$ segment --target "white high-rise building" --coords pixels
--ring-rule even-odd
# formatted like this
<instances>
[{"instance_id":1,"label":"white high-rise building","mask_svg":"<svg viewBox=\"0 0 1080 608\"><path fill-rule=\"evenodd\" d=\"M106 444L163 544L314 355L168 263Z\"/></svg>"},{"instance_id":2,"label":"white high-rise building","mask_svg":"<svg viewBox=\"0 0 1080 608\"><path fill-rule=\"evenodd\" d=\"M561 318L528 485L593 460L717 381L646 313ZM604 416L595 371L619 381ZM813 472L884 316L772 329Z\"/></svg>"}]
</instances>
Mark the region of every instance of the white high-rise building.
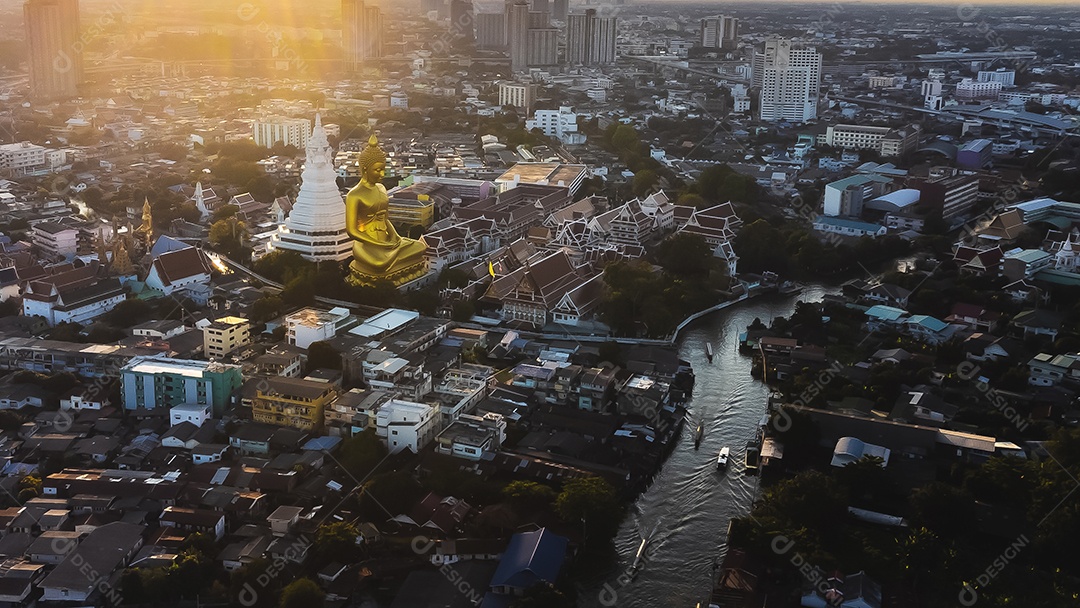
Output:
<instances>
[{"instance_id":1,"label":"white high-rise building","mask_svg":"<svg viewBox=\"0 0 1080 608\"><path fill-rule=\"evenodd\" d=\"M755 57L755 68L760 67L761 76L760 83L761 89L759 110L761 120L771 122L784 120L801 123L816 119L822 68L822 55L812 48L795 48L789 39L771 38L765 42L764 50Z\"/></svg>"},{"instance_id":2,"label":"white high-rise building","mask_svg":"<svg viewBox=\"0 0 1080 608\"><path fill-rule=\"evenodd\" d=\"M964 78L961 82L956 85L955 98L966 100L971 99L988 100L997 100L1002 90L1002 83L998 81L978 81L968 78Z\"/></svg>"},{"instance_id":3,"label":"white high-rise building","mask_svg":"<svg viewBox=\"0 0 1080 608\"><path fill-rule=\"evenodd\" d=\"M337 173L333 164L333 152L321 123L321 118L317 114L314 127L306 149L306 161L301 177L301 186L293 207L286 221L272 237L270 245L271 250L290 250L299 252L305 259L312 261L340 261L348 259L352 254L352 240L346 231L346 214L345 203L337 184Z\"/></svg>"},{"instance_id":4,"label":"white high-rise building","mask_svg":"<svg viewBox=\"0 0 1080 608\"><path fill-rule=\"evenodd\" d=\"M293 146L299 149L304 149L307 145L312 132L310 120L279 117L271 117L254 120L252 126L254 142L260 146L270 148L279 143Z\"/></svg>"},{"instance_id":5,"label":"white high-rise building","mask_svg":"<svg viewBox=\"0 0 1080 608\"><path fill-rule=\"evenodd\" d=\"M345 56L346 70L355 71L361 67L366 60L381 58L383 41L383 25L380 7L367 5L363 0L342 0L342 39Z\"/></svg>"},{"instance_id":6,"label":"white high-rise building","mask_svg":"<svg viewBox=\"0 0 1080 608\"><path fill-rule=\"evenodd\" d=\"M978 71L978 82L982 83L987 82L998 82L1005 86L1011 87L1015 85L1015 70L1010 70L1002 68L995 71Z\"/></svg>"}]
</instances>

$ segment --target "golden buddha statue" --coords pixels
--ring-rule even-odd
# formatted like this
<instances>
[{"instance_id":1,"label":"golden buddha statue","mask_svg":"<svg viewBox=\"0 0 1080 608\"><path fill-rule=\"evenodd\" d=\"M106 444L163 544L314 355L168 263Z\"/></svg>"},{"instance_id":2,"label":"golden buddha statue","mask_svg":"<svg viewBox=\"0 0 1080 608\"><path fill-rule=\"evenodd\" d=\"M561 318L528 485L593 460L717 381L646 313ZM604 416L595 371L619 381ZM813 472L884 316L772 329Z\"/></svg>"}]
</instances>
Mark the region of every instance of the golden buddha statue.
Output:
<instances>
[{"instance_id":1,"label":"golden buddha statue","mask_svg":"<svg viewBox=\"0 0 1080 608\"><path fill-rule=\"evenodd\" d=\"M426 267L424 255L427 246L422 242L399 236L388 217L388 196L382 181L385 175L386 155L378 145L377 139L373 134L359 159L362 177L359 183L349 191L346 197L346 212L347 232L354 241L350 280L354 284L371 284L378 280L386 280L396 285L400 285L424 274Z\"/></svg>"}]
</instances>

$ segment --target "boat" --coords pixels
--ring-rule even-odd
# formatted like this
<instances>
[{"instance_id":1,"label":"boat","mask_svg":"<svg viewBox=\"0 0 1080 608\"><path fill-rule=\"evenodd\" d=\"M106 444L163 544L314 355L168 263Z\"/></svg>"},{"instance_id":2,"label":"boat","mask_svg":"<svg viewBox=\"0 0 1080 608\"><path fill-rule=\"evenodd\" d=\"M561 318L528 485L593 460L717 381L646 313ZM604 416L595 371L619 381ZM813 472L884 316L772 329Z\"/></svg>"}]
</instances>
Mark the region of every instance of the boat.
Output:
<instances>
[{"instance_id":1,"label":"boat","mask_svg":"<svg viewBox=\"0 0 1080 608\"><path fill-rule=\"evenodd\" d=\"M706 343L705 348L706 346L706 353L707 359L711 362L712 362L714 354L713 352L713 348L711 344L712 343Z\"/></svg>"},{"instance_id":2,"label":"boat","mask_svg":"<svg viewBox=\"0 0 1080 608\"><path fill-rule=\"evenodd\" d=\"M699 448L701 442L703 437L704 430L703 423L699 422L696 429L694 439L695 449Z\"/></svg>"},{"instance_id":3,"label":"boat","mask_svg":"<svg viewBox=\"0 0 1080 608\"><path fill-rule=\"evenodd\" d=\"M630 568L631 577L635 576L638 572L645 564L645 553L647 548L648 540L647 538L643 538L635 556L634 560Z\"/></svg>"},{"instance_id":4,"label":"boat","mask_svg":"<svg viewBox=\"0 0 1080 608\"><path fill-rule=\"evenodd\" d=\"M781 295L792 295L797 294L802 292L802 286L798 283L789 281L785 281L779 286L778 291Z\"/></svg>"},{"instance_id":5,"label":"boat","mask_svg":"<svg viewBox=\"0 0 1080 608\"><path fill-rule=\"evenodd\" d=\"M745 460L745 465L747 473L753 473L757 471L759 464L760 452L760 448L758 444L754 442L749 442L746 447Z\"/></svg>"},{"instance_id":6,"label":"boat","mask_svg":"<svg viewBox=\"0 0 1080 608\"><path fill-rule=\"evenodd\" d=\"M730 452L730 448L725 446L719 452L717 460L717 469L720 471L725 471L728 465L728 460Z\"/></svg>"}]
</instances>

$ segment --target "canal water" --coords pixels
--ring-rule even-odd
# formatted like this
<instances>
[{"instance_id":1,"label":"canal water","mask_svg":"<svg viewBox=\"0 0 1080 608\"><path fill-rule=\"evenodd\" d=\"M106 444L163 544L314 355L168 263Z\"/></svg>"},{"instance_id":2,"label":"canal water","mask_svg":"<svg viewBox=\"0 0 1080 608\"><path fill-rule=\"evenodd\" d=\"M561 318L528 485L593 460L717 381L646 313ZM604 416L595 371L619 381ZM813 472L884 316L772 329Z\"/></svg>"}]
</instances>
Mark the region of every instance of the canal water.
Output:
<instances>
[{"instance_id":1,"label":"canal water","mask_svg":"<svg viewBox=\"0 0 1080 608\"><path fill-rule=\"evenodd\" d=\"M697 379L687 421L676 446L649 488L633 504L615 540L619 563L609 576L579 590L578 606L593 608L597 606L694 608L699 601L705 606L712 590L713 565L721 560L726 548L726 532L729 519L747 514L757 493L757 477L743 474L743 457L746 443L753 438L767 406L768 389L750 375L751 359L738 353L738 336L757 317L767 324L776 316L790 316L799 300L818 301L833 289L809 285L801 294L787 297L775 295L760 297L707 316L685 329L678 343L681 357L691 362ZM631 582L623 575L633 562L643 538L649 538L644 566ZM731 447L730 467L725 474L717 473L715 463L720 448ZM704 422L705 433L699 449L694 448L693 435L699 420ZM713 344L714 358L710 364L705 354L707 342Z\"/></svg>"}]
</instances>

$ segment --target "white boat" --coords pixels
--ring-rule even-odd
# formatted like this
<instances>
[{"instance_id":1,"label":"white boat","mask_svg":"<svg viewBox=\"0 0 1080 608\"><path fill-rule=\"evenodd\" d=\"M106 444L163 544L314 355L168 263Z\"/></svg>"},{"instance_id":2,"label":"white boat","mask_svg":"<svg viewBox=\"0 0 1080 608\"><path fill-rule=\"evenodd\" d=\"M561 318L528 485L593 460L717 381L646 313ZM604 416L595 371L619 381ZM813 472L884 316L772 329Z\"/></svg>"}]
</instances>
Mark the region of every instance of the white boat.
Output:
<instances>
[{"instance_id":1,"label":"white boat","mask_svg":"<svg viewBox=\"0 0 1080 608\"><path fill-rule=\"evenodd\" d=\"M630 568L630 572L632 577L636 575L640 569L644 566L645 554L648 542L648 539L643 538L635 556L634 560Z\"/></svg>"},{"instance_id":2,"label":"white boat","mask_svg":"<svg viewBox=\"0 0 1080 608\"><path fill-rule=\"evenodd\" d=\"M727 468L730 451L729 447L724 446L719 452L717 460L717 468L720 472Z\"/></svg>"},{"instance_id":3,"label":"white boat","mask_svg":"<svg viewBox=\"0 0 1080 608\"><path fill-rule=\"evenodd\" d=\"M714 354L713 352L713 348L711 344L712 343L706 343L706 355L710 363L713 359Z\"/></svg>"}]
</instances>

